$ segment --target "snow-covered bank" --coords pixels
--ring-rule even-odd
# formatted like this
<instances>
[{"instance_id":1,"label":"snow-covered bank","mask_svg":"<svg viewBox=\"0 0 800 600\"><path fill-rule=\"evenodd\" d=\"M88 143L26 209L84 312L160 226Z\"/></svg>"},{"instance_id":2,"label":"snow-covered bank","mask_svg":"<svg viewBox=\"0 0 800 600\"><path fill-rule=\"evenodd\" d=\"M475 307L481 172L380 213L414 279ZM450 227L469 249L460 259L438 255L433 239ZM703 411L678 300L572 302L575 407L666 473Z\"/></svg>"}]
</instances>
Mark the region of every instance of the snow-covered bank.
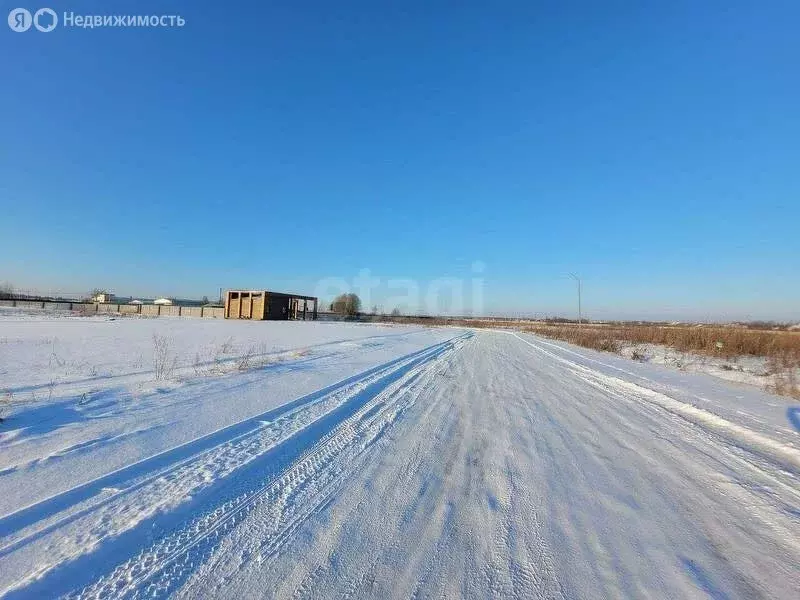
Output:
<instances>
[{"instance_id":1,"label":"snow-covered bank","mask_svg":"<svg viewBox=\"0 0 800 600\"><path fill-rule=\"evenodd\" d=\"M766 357L744 356L728 358L709 356L688 352L681 352L667 346L651 344L625 344L620 350L620 355L633 360L666 366L688 372L708 374L727 381L754 386L763 389L769 388L774 385L774 374ZM800 380L800 369L795 369L797 379Z\"/></svg>"},{"instance_id":2,"label":"snow-covered bank","mask_svg":"<svg viewBox=\"0 0 800 600\"><path fill-rule=\"evenodd\" d=\"M72 316L68 313L50 315L0 311L0 388L17 393L36 392L56 384L117 379L146 381L154 377L156 350L154 338L166 340L170 375L193 374L196 369L226 363L237 362L249 354L253 357L292 351L302 351L308 347L404 334L409 328L328 322L291 322L287 321L261 322L195 319L170 317L148 318L108 316Z\"/></svg>"}]
</instances>

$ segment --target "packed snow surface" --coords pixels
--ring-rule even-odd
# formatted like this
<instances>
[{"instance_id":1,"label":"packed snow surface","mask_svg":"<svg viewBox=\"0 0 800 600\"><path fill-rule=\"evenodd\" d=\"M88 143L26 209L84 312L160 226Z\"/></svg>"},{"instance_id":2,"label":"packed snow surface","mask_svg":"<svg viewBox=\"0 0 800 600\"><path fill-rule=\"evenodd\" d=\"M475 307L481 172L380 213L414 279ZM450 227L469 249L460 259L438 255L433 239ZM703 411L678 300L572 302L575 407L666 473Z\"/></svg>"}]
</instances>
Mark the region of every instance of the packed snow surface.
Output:
<instances>
[{"instance_id":1,"label":"packed snow surface","mask_svg":"<svg viewBox=\"0 0 800 600\"><path fill-rule=\"evenodd\" d=\"M513 332L309 322L242 322L171 319L62 318L5 313L0 316L0 398L11 404L0 431L0 597L179 598L434 598L800 598L800 409L788 400L701 374L679 372Z\"/></svg>"}]
</instances>

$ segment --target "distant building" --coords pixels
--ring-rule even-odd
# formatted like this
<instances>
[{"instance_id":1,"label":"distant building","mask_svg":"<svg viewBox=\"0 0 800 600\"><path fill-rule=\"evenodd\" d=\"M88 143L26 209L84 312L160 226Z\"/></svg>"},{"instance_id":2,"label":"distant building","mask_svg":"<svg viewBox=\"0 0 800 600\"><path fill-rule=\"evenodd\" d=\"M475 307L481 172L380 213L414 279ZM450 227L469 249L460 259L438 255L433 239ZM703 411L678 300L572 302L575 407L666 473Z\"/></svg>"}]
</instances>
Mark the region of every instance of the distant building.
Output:
<instances>
[{"instance_id":1,"label":"distant building","mask_svg":"<svg viewBox=\"0 0 800 600\"><path fill-rule=\"evenodd\" d=\"M224 318L229 319L272 320L290 320L307 319L316 320L318 312L318 299L314 297L267 291L269 290L230 290L226 292Z\"/></svg>"},{"instance_id":2,"label":"distant building","mask_svg":"<svg viewBox=\"0 0 800 600\"><path fill-rule=\"evenodd\" d=\"M107 292L103 292L96 294L92 297L92 301L96 303L112 303L114 300L114 294Z\"/></svg>"},{"instance_id":3,"label":"distant building","mask_svg":"<svg viewBox=\"0 0 800 600\"><path fill-rule=\"evenodd\" d=\"M171 306L174 304L173 300L172 300L168 298L158 298L153 301L153 305Z\"/></svg>"},{"instance_id":4,"label":"distant building","mask_svg":"<svg viewBox=\"0 0 800 600\"><path fill-rule=\"evenodd\" d=\"M135 299L137 300L130 300L129 304L136 305L141 305L145 303L141 300Z\"/></svg>"}]
</instances>

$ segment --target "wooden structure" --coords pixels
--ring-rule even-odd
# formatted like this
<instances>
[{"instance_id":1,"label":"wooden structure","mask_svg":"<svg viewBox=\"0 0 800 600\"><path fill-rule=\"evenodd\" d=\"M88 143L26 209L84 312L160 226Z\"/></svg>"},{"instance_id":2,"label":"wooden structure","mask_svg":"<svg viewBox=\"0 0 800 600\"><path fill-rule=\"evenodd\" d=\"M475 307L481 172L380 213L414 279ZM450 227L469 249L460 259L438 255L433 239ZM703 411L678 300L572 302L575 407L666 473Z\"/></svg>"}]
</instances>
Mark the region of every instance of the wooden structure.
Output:
<instances>
[{"instance_id":1,"label":"wooden structure","mask_svg":"<svg viewBox=\"0 0 800 600\"><path fill-rule=\"evenodd\" d=\"M275 320L304 320L308 319L316 320L318 315L318 298L294 294L274 292L267 290L227 290L225 299L224 315L226 319ZM313 307L309 310L309 303L313 303Z\"/></svg>"}]
</instances>

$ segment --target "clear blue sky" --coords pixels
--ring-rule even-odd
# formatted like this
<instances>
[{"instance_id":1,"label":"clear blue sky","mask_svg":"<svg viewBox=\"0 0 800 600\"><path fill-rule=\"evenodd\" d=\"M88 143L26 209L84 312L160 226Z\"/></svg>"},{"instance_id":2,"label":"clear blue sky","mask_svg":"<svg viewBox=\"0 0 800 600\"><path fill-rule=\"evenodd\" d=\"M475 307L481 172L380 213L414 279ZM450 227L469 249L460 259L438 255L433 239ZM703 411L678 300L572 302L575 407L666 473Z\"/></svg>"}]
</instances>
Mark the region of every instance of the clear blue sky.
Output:
<instances>
[{"instance_id":1,"label":"clear blue sky","mask_svg":"<svg viewBox=\"0 0 800 600\"><path fill-rule=\"evenodd\" d=\"M573 271L583 277L585 313L592 317L800 318L800 2L641 2L220 2L52 0L48 5L80 14L180 14L187 20L183 29L64 29L18 33L1 25L0 233L3 243L0 277L22 288L81 292L99 286L127 295L215 296L219 286L313 291L322 278L354 279L363 268L379 279L413 278L424 292L433 277L473 278L472 263L484 262L484 312L574 313ZM3 16L13 7L39 8L22 0L3 1ZM382 285L370 301L383 306L389 294Z\"/></svg>"}]
</instances>

